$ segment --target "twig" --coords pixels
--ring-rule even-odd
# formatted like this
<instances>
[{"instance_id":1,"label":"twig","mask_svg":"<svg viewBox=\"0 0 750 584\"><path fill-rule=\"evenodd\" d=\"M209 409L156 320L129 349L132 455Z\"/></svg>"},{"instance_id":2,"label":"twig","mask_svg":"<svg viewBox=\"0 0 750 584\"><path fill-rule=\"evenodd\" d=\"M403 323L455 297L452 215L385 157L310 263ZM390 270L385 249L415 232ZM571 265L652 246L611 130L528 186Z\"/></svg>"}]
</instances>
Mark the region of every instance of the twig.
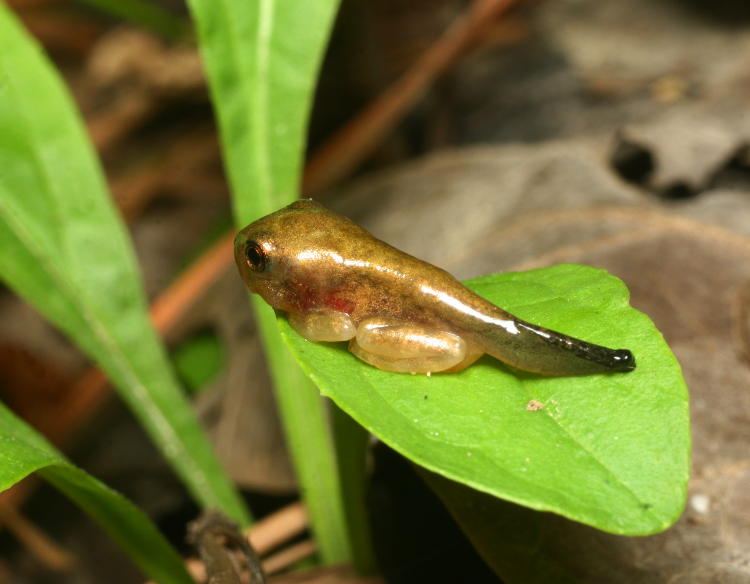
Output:
<instances>
[{"instance_id":1,"label":"twig","mask_svg":"<svg viewBox=\"0 0 750 584\"><path fill-rule=\"evenodd\" d=\"M298 502L289 505L258 522L245 532L252 546L257 550L260 555L264 555L306 529L308 525L307 511L302 503Z\"/></svg>"},{"instance_id":2,"label":"twig","mask_svg":"<svg viewBox=\"0 0 750 584\"><path fill-rule=\"evenodd\" d=\"M21 2L11 2L29 31L48 50L54 53L64 52L75 57L85 56L104 32L104 24L87 17L76 15L73 11L64 9L59 1Z\"/></svg>"},{"instance_id":3,"label":"twig","mask_svg":"<svg viewBox=\"0 0 750 584\"><path fill-rule=\"evenodd\" d=\"M301 560L311 556L318 550L314 540L308 539L296 544L291 545L287 547L263 561L263 568L267 574L274 574L290 567Z\"/></svg>"},{"instance_id":4,"label":"twig","mask_svg":"<svg viewBox=\"0 0 750 584\"><path fill-rule=\"evenodd\" d=\"M306 510L301 502L297 502L289 505L259 521L244 533L251 547L261 556L289 541L308 527L308 519ZM268 573L275 573L310 555L316 551L313 541L308 540L293 545L271 556L266 560L262 562L263 569ZM205 581L207 576L207 568L203 562L194 558L187 558L186 567L196 581L201 582Z\"/></svg>"},{"instance_id":5,"label":"twig","mask_svg":"<svg viewBox=\"0 0 750 584\"><path fill-rule=\"evenodd\" d=\"M518 0L475 0L464 17L452 24L439 40L432 45L417 61L413 66L375 100L324 144L309 160L303 179L303 191L306 196L316 196L353 171L393 129L411 106L438 77L451 67L487 22L503 13Z\"/></svg>"},{"instance_id":6,"label":"twig","mask_svg":"<svg viewBox=\"0 0 750 584\"><path fill-rule=\"evenodd\" d=\"M266 578L257 553L252 547L247 539L239 530L236 524L216 511L208 511L188 526L188 539L198 550L206 570L209 584L239 584L243 581L242 572L250 573L250 584L265 584ZM237 551L240 555L243 565L238 562Z\"/></svg>"}]
</instances>

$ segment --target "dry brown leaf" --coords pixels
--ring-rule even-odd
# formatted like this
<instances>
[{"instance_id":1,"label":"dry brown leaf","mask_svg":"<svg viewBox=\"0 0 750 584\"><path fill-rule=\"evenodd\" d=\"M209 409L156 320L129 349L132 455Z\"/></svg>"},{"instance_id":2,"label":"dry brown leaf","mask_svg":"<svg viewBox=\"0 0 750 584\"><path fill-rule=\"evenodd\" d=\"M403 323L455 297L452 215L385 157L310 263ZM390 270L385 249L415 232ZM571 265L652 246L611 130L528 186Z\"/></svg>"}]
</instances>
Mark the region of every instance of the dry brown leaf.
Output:
<instances>
[{"instance_id":1,"label":"dry brown leaf","mask_svg":"<svg viewBox=\"0 0 750 584\"><path fill-rule=\"evenodd\" d=\"M721 169L745 146L750 142L750 116L745 105L724 103L719 106L708 107L704 104L693 104L674 107L664 114L626 127L621 131L621 139L647 152L653 162L653 170L645 177L647 186L657 192L666 193L681 188L689 192L699 192L709 187Z\"/></svg>"}]
</instances>

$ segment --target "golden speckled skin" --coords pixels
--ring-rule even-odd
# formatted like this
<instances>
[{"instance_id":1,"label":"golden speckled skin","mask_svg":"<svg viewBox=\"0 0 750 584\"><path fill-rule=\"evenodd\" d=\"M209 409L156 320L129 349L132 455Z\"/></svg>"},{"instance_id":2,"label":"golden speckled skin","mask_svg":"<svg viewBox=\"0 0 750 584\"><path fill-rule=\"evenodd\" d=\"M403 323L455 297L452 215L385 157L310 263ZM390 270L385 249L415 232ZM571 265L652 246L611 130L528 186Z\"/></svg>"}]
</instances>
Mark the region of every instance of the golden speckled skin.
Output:
<instances>
[{"instance_id":1,"label":"golden speckled skin","mask_svg":"<svg viewBox=\"0 0 750 584\"><path fill-rule=\"evenodd\" d=\"M635 362L630 351L610 349L589 343L522 321L474 293L445 271L405 253L377 239L348 219L329 210L313 200L300 200L247 226L236 236L235 259L241 275L250 290L259 294L272 306L288 313L294 327L312 340L352 340L350 347L357 356L383 369L399 371L426 372L444 370L454 371L464 368L485 352L518 369L545 375L573 375L633 370Z\"/></svg>"}]
</instances>

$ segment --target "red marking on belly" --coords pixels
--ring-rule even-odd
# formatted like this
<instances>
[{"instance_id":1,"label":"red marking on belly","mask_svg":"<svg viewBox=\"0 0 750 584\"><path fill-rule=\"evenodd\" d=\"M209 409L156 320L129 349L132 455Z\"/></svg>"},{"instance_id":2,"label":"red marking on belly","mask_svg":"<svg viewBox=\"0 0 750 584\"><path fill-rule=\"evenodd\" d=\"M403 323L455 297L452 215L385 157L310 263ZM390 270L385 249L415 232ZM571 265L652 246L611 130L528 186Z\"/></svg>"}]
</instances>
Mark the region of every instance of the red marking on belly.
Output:
<instances>
[{"instance_id":1,"label":"red marking on belly","mask_svg":"<svg viewBox=\"0 0 750 584\"><path fill-rule=\"evenodd\" d=\"M297 310L300 312L305 312L311 309L316 308L319 304L319 298L309 286L300 282L293 282L292 284L294 301L297 306Z\"/></svg>"},{"instance_id":2,"label":"red marking on belly","mask_svg":"<svg viewBox=\"0 0 750 584\"><path fill-rule=\"evenodd\" d=\"M294 303L298 311L302 313L312 310L325 307L341 312L351 314L355 307L354 302L346 297L341 290L332 290L322 294L318 291L301 282L292 283Z\"/></svg>"},{"instance_id":3,"label":"red marking on belly","mask_svg":"<svg viewBox=\"0 0 750 584\"><path fill-rule=\"evenodd\" d=\"M354 311L355 305L351 300L340 296L339 297L335 291L327 295L324 302L326 306L334 310L350 314Z\"/></svg>"}]
</instances>

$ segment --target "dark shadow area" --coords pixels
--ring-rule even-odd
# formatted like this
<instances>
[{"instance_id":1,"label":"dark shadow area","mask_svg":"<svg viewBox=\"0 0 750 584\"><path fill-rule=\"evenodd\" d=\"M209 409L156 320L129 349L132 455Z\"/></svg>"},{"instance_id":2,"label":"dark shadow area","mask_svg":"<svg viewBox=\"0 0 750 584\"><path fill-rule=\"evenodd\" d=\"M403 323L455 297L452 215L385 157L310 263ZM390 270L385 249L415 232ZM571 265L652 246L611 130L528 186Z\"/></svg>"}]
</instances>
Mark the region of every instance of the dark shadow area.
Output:
<instances>
[{"instance_id":1,"label":"dark shadow area","mask_svg":"<svg viewBox=\"0 0 750 584\"><path fill-rule=\"evenodd\" d=\"M618 141L610 157L610 163L615 171L621 178L627 182L641 186L645 186L654 171L655 165L653 157L649 150L642 146L631 141L621 138Z\"/></svg>"},{"instance_id":2,"label":"dark shadow area","mask_svg":"<svg viewBox=\"0 0 750 584\"><path fill-rule=\"evenodd\" d=\"M374 472L368 496L368 504L373 532L376 556L384 577L389 584L451 583L496 584L500 581L479 556L438 498L427 486L416 472L414 466L397 453L380 442L374 449Z\"/></svg>"}]
</instances>

